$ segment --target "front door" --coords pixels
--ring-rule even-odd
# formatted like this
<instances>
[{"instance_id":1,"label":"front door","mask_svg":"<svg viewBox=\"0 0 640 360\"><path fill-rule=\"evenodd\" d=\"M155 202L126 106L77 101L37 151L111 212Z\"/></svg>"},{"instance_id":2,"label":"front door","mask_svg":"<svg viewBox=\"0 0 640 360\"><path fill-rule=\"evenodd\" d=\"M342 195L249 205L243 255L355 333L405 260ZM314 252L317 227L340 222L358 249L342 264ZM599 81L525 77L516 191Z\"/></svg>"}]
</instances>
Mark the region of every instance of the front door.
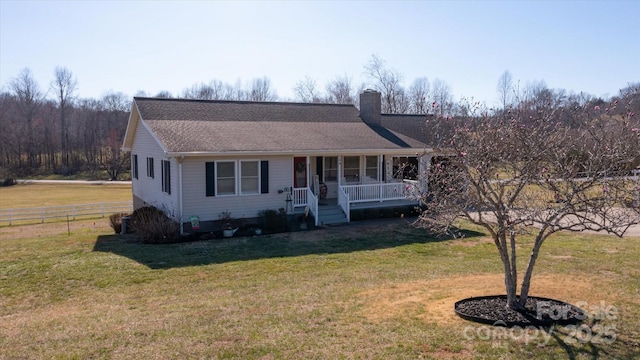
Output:
<instances>
[{"instance_id":1,"label":"front door","mask_svg":"<svg viewBox=\"0 0 640 360\"><path fill-rule=\"evenodd\" d=\"M307 157L294 157L294 188L302 188L307 187Z\"/></svg>"}]
</instances>

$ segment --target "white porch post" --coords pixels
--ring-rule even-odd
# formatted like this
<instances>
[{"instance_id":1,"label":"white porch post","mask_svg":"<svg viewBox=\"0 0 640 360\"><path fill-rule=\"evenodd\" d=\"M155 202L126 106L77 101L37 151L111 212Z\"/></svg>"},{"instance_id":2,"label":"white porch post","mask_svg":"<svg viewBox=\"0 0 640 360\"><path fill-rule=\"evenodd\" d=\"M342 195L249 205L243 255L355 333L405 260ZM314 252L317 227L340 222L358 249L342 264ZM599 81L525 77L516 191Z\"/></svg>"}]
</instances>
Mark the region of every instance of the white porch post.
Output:
<instances>
[{"instance_id":1,"label":"white porch post","mask_svg":"<svg viewBox=\"0 0 640 360\"><path fill-rule=\"evenodd\" d=\"M339 155L337 157L337 174L338 186L343 185L342 182L342 177L343 179L342 172L342 157L343 156Z\"/></svg>"},{"instance_id":2,"label":"white porch post","mask_svg":"<svg viewBox=\"0 0 640 360\"><path fill-rule=\"evenodd\" d=\"M377 179L379 186L380 201L382 201L383 195L383 188L384 188L382 180L383 179L382 175L383 167L384 167L383 160L383 156L382 154L378 154L377 163Z\"/></svg>"},{"instance_id":3,"label":"white porch post","mask_svg":"<svg viewBox=\"0 0 640 360\"><path fill-rule=\"evenodd\" d=\"M420 186L422 193L427 193L428 189L428 181L431 163L431 158L432 160L433 155L425 155L420 157L419 166L419 170L420 178L419 176Z\"/></svg>"},{"instance_id":4,"label":"white porch post","mask_svg":"<svg viewBox=\"0 0 640 360\"><path fill-rule=\"evenodd\" d=\"M385 169L387 182L393 182L393 156L387 156L385 165Z\"/></svg>"},{"instance_id":5,"label":"white porch post","mask_svg":"<svg viewBox=\"0 0 640 360\"><path fill-rule=\"evenodd\" d=\"M311 167L310 160L310 156L307 156L306 159L306 183L308 188L312 188L311 184L311 177L310 173Z\"/></svg>"}]
</instances>

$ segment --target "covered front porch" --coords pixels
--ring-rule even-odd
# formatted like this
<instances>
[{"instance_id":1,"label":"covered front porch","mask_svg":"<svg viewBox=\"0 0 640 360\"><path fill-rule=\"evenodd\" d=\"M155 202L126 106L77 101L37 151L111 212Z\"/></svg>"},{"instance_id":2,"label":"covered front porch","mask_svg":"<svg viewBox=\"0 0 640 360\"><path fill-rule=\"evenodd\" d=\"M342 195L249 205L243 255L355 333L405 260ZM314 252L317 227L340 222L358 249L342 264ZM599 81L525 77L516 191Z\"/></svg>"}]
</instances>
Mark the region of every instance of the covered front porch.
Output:
<instances>
[{"instance_id":1,"label":"covered front porch","mask_svg":"<svg viewBox=\"0 0 640 360\"><path fill-rule=\"evenodd\" d=\"M360 209L383 208L419 205L419 189L426 190L426 179L421 178L425 185L418 182L418 174L426 174L432 156L426 154L409 156L381 154L377 155L352 155L294 157L294 185L291 189L292 212L301 213L307 208L314 217L316 225L344 223L351 221L350 215L352 210Z\"/></svg>"}]
</instances>

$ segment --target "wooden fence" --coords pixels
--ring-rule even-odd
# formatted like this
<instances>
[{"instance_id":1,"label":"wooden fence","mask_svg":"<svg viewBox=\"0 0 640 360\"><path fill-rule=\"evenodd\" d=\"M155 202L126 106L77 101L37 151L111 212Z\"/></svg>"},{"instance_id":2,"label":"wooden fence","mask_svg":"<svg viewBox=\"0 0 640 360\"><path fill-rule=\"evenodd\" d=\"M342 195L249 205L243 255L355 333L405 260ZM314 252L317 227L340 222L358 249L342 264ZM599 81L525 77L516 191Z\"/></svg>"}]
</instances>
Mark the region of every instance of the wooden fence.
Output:
<instances>
[{"instance_id":1,"label":"wooden fence","mask_svg":"<svg viewBox=\"0 0 640 360\"><path fill-rule=\"evenodd\" d=\"M0 209L0 226L24 224L43 223L48 220L62 219L66 220L70 220L98 218L103 218L115 213L124 212L131 213L133 208L132 201L126 202L107 202L88 204L81 204L62 206L57 206L29 208Z\"/></svg>"}]
</instances>

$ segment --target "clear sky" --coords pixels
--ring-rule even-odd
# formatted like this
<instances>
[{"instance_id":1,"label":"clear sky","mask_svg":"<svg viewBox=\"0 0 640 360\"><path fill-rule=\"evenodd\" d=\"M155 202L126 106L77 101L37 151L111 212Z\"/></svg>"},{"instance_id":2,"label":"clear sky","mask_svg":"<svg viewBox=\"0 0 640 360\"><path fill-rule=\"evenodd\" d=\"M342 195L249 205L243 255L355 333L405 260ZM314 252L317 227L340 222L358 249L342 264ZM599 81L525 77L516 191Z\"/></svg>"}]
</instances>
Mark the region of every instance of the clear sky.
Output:
<instances>
[{"instance_id":1,"label":"clear sky","mask_svg":"<svg viewBox=\"0 0 640 360\"><path fill-rule=\"evenodd\" d=\"M264 76L268 76L281 99L294 99L293 86L307 76L316 80L322 90L327 81L339 75L349 75L356 84L365 83L364 68L374 54L386 61L387 66L403 73L405 87L418 77L437 78L448 83L456 100L464 95L495 104L497 79L507 69L520 84L543 80L549 87L601 96L614 95L629 83L640 81L640 1L418 1L396 2L370 1L286 1L282 2L160 1L26 1L0 0L0 85L6 90L9 82L25 67L30 68L41 87L48 89L56 66L66 66L78 80L78 96L98 98L108 91L119 91L132 96L141 89L151 95L167 90L176 95L193 84L218 79L232 84Z\"/></svg>"}]
</instances>

